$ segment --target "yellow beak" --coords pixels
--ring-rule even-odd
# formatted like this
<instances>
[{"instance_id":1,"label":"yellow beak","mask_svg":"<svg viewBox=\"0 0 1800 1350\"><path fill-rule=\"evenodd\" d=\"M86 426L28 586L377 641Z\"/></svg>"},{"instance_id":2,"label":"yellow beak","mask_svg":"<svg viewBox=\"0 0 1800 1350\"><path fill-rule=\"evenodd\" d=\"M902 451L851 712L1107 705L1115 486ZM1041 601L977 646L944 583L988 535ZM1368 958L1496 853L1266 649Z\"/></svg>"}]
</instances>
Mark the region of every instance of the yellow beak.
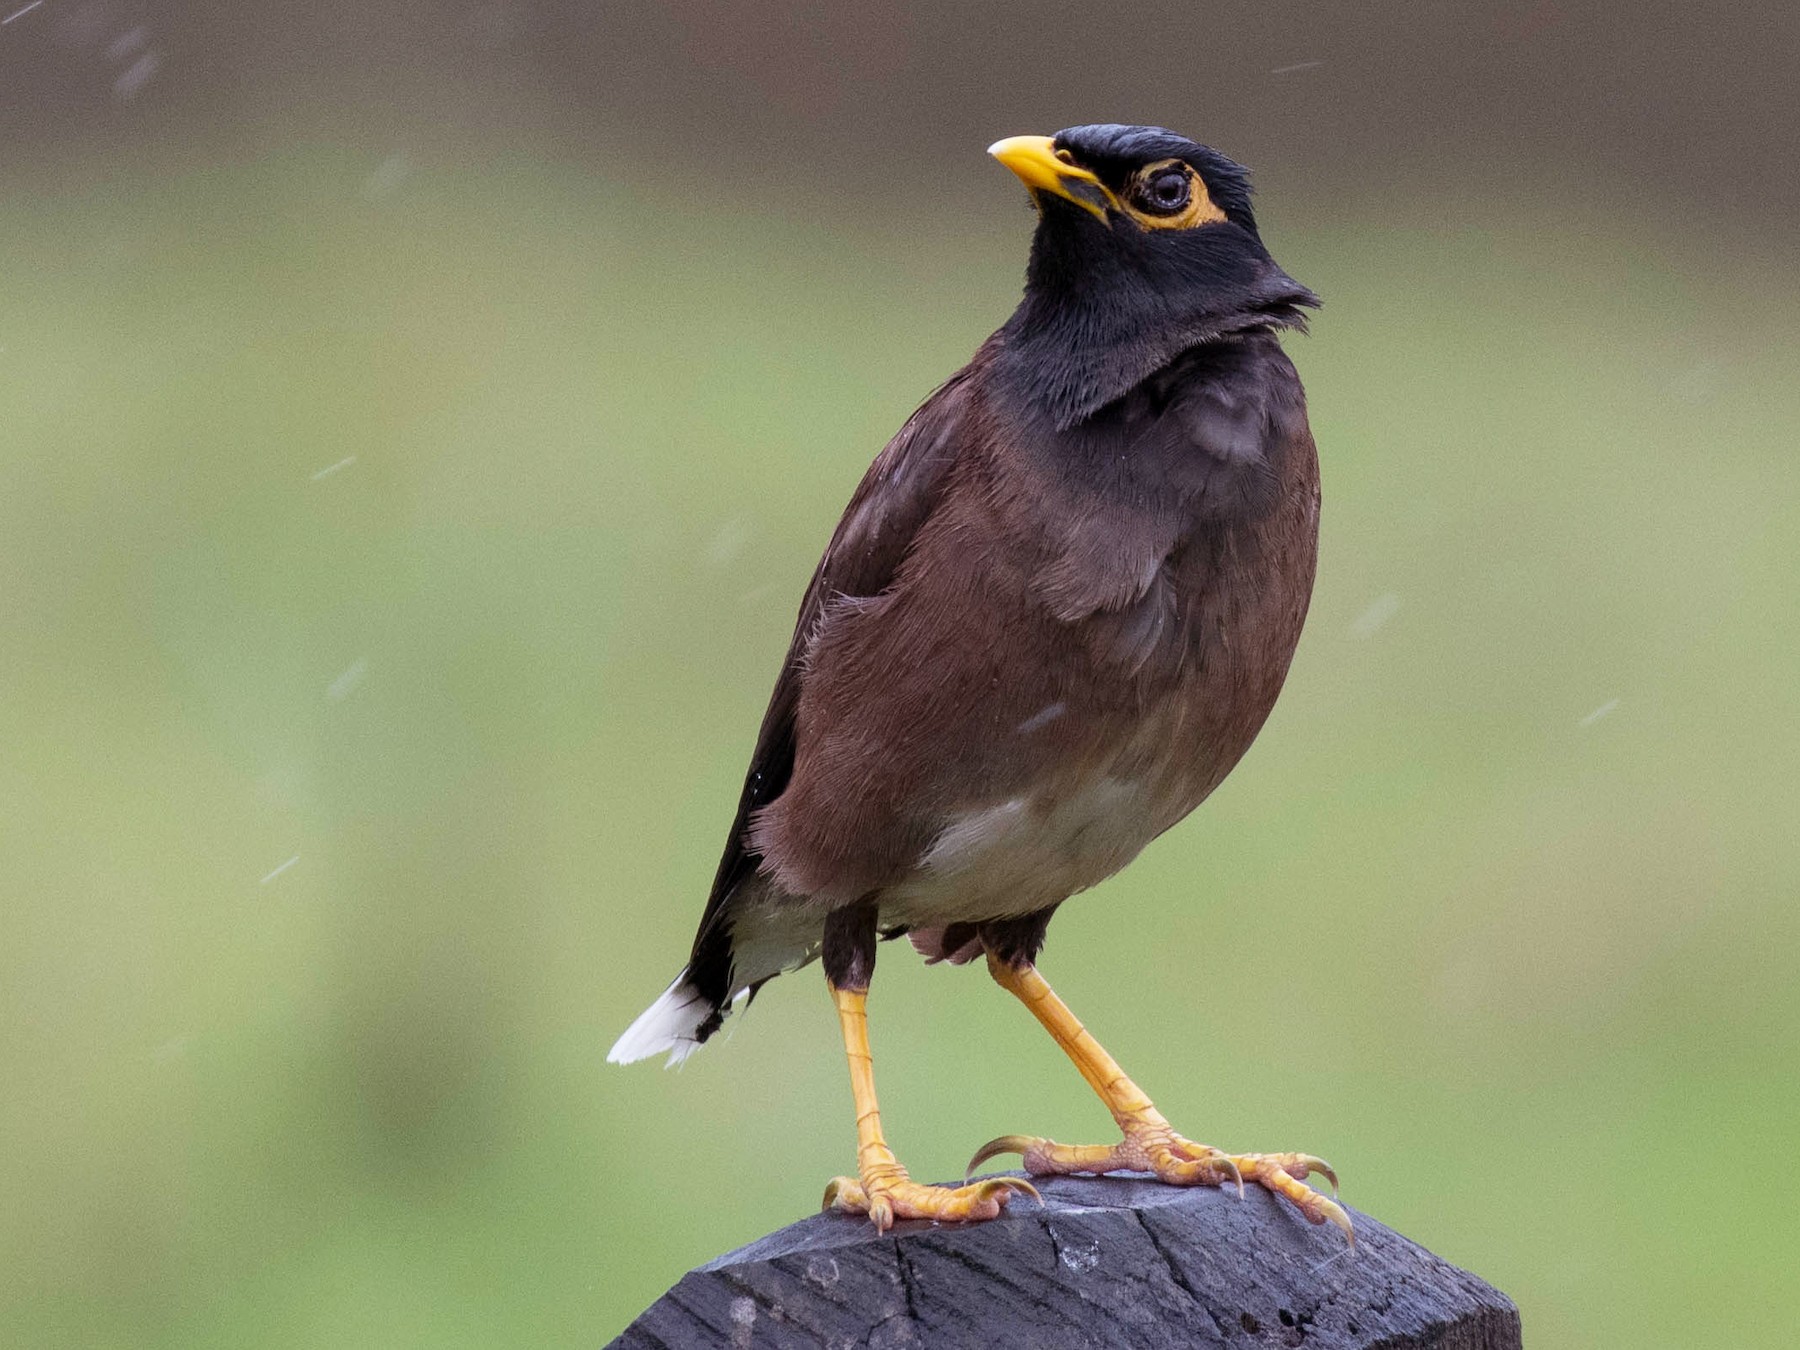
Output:
<instances>
[{"instance_id":1,"label":"yellow beak","mask_svg":"<svg viewBox=\"0 0 1800 1350\"><path fill-rule=\"evenodd\" d=\"M1108 220L1108 210L1117 208L1118 201L1094 174L1058 157L1052 138L1043 136L1016 136L999 140L988 148L988 153L1014 172L1033 194L1048 192L1065 199L1093 214L1104 222Z\"/></svg>"}]
</instances>

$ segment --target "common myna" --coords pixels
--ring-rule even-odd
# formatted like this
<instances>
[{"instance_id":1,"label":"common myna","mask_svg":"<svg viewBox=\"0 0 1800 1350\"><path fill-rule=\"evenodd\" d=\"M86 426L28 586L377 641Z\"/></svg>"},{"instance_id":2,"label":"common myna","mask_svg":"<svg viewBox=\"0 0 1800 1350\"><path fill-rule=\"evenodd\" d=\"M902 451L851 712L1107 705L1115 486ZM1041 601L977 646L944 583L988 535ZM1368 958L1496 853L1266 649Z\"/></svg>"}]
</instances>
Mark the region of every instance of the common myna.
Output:
<instances>
[{"instance_id":1,"label":"common myna","mask_svg":"<svg viewBox=\"0 0 1800 1350\"><path fill-rule=\"evenodd\" d=\"M989 151L1024 182L1039 212L1021 305L965 366L924 402L870 466L808 587L686 968L613 1046L609 1059L684 1058L717 1031L728 1012L776 975L821 958L846 1045L858 1127L858 1177L832 1180L825 1203L887 1227L897 1218L991 1219L1028 1183L1003 1176L952 1189L914 1183L884 1142L864 1012L879 938L906 935L927 960L961 963L978 956L1056 1039L1124 1131L1120 1144L1077 1147L1014 1134L982 1146L971 1163L1016 1151L1031 1175L1144 1170L1175 1184L1258 1183L1289 1198L1309 1220L1351 1227L1344 1210L1303 1182L1331 1169L1309 1154L1232 1155L1181 1137L1045 983L1034 964L1059 904L1116 872L1208 796L1247 750L1278 697L1302 628L1315 573L1320 479L1301 384L1277 337L1319 301L1275 264L1257 232L1246 169L1219 152L1157 127L1094 125L999 141Z\"/></svg>"}]
</instances>

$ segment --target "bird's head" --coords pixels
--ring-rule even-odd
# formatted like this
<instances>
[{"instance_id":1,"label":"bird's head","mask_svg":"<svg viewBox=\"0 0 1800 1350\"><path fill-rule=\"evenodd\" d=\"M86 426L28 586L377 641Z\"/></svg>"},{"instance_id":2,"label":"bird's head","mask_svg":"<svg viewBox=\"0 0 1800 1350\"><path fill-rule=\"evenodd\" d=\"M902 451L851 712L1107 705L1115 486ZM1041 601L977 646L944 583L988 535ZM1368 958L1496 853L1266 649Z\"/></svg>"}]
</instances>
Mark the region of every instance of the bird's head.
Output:
<instances>
[{"instance_id":1,"label":"bird's head","mask_svg":"<svg viewBox=\"0 0 1800 1350\"><path fill-rule=\"evenodd\" d=\"M1036 372L1030 398L1065 428L1096 411L1190 347L1246 328L1302 326L1302 307L1317 306L1318 298L1276 266L1258 234L1247 169L1217 151L1162 128L1104 124L1070 128L1051 136L1015 136L996 142L988 151L1023 181L1039 211L1023 301L1005 330L1007 365Z\"/></svg>"}]
</instances>

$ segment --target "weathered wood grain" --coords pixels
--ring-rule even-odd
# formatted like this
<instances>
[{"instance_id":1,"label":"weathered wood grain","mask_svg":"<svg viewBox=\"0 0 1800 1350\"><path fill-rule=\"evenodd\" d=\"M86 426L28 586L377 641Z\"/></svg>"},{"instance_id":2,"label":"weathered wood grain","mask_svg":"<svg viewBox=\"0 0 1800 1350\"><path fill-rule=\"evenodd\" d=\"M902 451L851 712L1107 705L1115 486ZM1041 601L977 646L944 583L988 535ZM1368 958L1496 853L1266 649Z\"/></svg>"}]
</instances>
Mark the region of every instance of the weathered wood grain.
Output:
<instances>
[{"instance_id":1,"label":"weathered wood grain","mask_svg":"<svg viewBox=\"0 0 1800 1350\"><path fill-rule=\"evenodd\" d=\"M998 1222L967 1226L906 1222L880 1237L865 1220L826 1214L805 1219L688 1273L612 1343L621 1350L908 1347L936 1350L1059 1350L1063 1347L1307 1347L1311 1350L1518 1350L1522 1338L1517 1310L1505 1295L1361 1213L1353 1213L1359 1238L1353 1251L1334 1227L1314 1228L1266 1193L1172 1188L1144 1178L1056 1178L1041 1182L1044 1206L1019 1198Z\"/></svg>"}]
</instances>

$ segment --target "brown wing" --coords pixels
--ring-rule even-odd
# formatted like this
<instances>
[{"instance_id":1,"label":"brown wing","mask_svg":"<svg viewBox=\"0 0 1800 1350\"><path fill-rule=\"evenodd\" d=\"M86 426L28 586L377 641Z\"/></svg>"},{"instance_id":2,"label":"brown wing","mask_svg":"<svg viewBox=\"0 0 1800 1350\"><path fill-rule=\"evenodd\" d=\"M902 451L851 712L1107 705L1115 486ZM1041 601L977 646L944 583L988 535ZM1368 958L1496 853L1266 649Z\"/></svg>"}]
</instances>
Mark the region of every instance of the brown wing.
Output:
<instances>
[{"instance_id":1,"label":"brown wing","mask_svg":"<svg viewBox=\"0 0 1800 1350\"><path fill-rule=\"evenodd\" d=\"M690 961L690 978L697 988L722 1000L729 976L730 944L720 922L727 900L762 861L746 829L752 812L778 799L790 781L796 750L796 717L805 662L825 604L841 597L862 598L878 595L891 583L916 534L936 504L956 453L957 433L966 405L970 366L939 388L915 413L875 459L854 494L812 578L800 608L796 628L761 727L730 833L714 880Z\"/></svg>"}]
</instances>

